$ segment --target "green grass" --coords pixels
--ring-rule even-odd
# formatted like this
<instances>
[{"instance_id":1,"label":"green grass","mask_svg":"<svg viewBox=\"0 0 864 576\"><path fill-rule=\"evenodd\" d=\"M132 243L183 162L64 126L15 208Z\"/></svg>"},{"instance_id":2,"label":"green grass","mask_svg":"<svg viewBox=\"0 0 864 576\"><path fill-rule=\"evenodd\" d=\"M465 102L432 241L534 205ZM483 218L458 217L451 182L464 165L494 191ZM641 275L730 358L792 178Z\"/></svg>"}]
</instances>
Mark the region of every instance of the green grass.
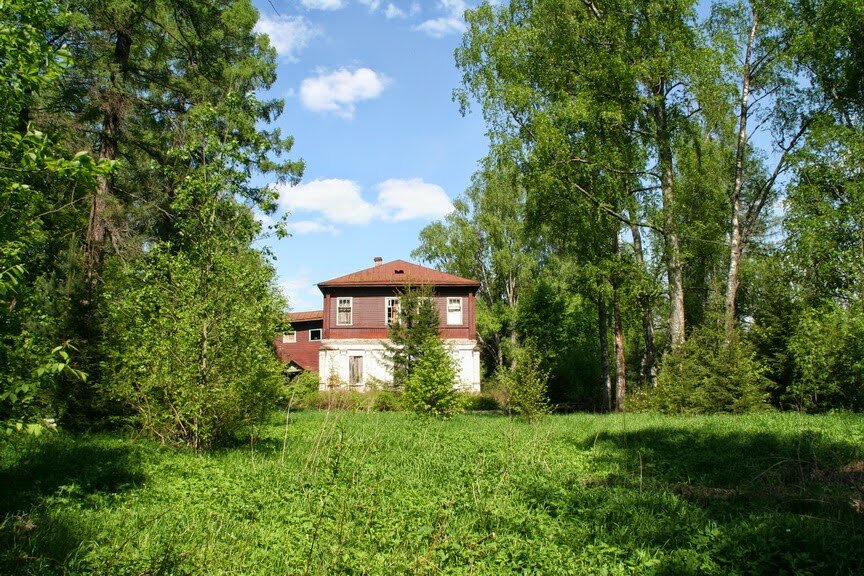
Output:
<instances>
[{"instance_id":1,"label":"green grass","mask_svg":"<svg viewBox=\"0 0 864 576\"><path fill-rule=\"evenodd\" d=\"M857 415L804 416L791 414L679 418L650 415L572 415L548 417L536 425L497 416L462 415L449 421L429 421L401 413L305 412L275 415L256 443L202 456L119 435L59 436L0 447L0 572L10 574L710 574L850 574L864 571L864 417Z\"/></svg>"}]
</instances>

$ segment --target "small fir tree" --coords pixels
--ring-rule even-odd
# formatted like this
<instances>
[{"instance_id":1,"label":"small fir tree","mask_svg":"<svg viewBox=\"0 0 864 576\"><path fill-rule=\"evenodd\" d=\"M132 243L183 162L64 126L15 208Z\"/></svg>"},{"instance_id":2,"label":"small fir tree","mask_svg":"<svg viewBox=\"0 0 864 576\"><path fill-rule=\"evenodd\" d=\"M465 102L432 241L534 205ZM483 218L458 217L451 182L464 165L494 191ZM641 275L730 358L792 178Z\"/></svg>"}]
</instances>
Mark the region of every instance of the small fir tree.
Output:
<instances>
[{"instance_id":1,"label":"small fir tree","mask_svg":"<svg viewBox=\"0 0 864 576\"><path fill-rule=\"evenodd\" d=\"M425 339L419 348L420 356L405 384L404 397L405 404L412 412L447 418L461 411L460 398L455 388L456 378L456 368L452 357L442 341L433 335Z\"/></svg>"},{"instance_id":2,"label":"small fir tree","mask_svg":"<svg viewBox=\"0 0 864 576\"><path fill-rule=\"evenodd\" d=\"M436 340L440 321L439 314L434 302L434 293L430 287L407 287L399 293L398 313L389 326L389 343L385 343L386 356L392 366L393 386L398 389L405 386L423 355L423 346L427 339L432 338Z\"/></svg>"}]
</instances>

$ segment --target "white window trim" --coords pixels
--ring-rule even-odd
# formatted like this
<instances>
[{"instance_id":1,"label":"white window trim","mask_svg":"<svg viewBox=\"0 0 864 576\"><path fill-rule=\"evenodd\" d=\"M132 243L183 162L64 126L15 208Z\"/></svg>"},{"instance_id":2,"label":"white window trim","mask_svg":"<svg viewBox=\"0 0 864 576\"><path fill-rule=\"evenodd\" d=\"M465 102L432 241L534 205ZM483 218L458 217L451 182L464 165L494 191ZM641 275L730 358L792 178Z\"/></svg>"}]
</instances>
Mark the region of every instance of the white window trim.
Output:
<instances>
[{"instance_id":1,"label":"white window trim","mask_svg":"<svg viewBox=\"0 0 864 576\"><path fill-rule=\"evenodd\" d=\"M310 329L309 332L309 341L320 341L323 337L323 331L320 327L315 329ZM313 332L317 331L319 335L318 339L313 339L312 336Z\"/></svg>"},{"instance_id":2,"label":"white window trim","mask_svg":"<svg viewBox=\"0 0 864 576\"><path fill-rule=\"evenodd\" d=\"M446 315L447 325L464 325L464 314L463 297L447 297L446 302ZM450 307L451 305L451 301L458 301L459 309L451 311L455 314L458 312L459 316L459 322L451 322L451 312Z\"/></svg>"},{"instance_id":3,"label":"white window trim","mask_svg":"<svg viewBox=\"0 0 864 576\"><path fill-rule=\"evenodd\" d=\"M291 331L283 333L282 338L282 344L292 343L296 343L296 335L297 337L296 331Z\"/></svg>"},{"instance_id":4,"label":"white window trim","mask_svg":"<svg viewBox=\"0 0 864 576\"><path fill-rule=\"evenodd\" d=\"M336 297L336 326L349 326L353 324L353 297ZM340 316L339 310L340 306L340 301L345 300L349 301L348 302L349 314L349 321L346 323L339 322Z\"/></svg>"},{"instance_id":5,"label":"white window trim","mask_svg":"<svg viewBox=\"0 0 864 576\"><path fill-rule=\"evenodd\" d=\"M388 316L388 309L392 307L392 303L396 302L395 303L396 311L395 318L396 316L396 322L398 322L399 315L401 311L401 303L399 297L385 297L384 318L385 325L389 326L390 324Z\"/></svg>"}]
</instances>

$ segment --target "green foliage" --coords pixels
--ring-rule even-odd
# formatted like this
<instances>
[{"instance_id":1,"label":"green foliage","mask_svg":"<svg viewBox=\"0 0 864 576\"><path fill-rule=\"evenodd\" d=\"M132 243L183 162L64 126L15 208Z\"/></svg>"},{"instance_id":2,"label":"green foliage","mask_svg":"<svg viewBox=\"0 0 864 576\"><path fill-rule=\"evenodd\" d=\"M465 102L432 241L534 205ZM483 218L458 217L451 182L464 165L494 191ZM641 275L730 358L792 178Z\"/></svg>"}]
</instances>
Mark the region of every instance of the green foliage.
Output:
<instances>
[{"instance_id":1,"label":"green foliage","mask_svg":"<svg viewBox=\"0 0 864 576\"><path fill-rule=\"evenodd\" d=\"M243 184L236 165L244 158L229 130L238 98L233 96L218 106L202 106L191 114L187 132L198 134L191 144L171 151L198 165L176 192L172 208L177 241L156 243L132 263L115 262L104 291L106 310L104 333L113 335L106 345L106 379L100 384L110 400L132 407L143 430L166 441L185 443L198 449L225 443L260 422L275 405L283 386L281 366L273 354L271 342L285 304L275 285L275 272L262 253L249 247L259 229L250 210L236 200L236 189Z\"/></svg>"},{"instance_id":2,"label":"green foliage","mask_svg":"<svg viewBox=\"0 0 864 576\"><path fill-rule=\"evenodd\" d=\"M8 0L0 3L0 367L0 426L7 431L25 430L37 434L54 427L64 414L58 391L83 380L85 375L78 367L80 360L76 347L61 330L68 307L68 295L57 289L55 279L58 270L70 264L56 262L52 257L66 232L56 231L56 223L74 222L75 201L92 189L96 178L110 172L114 164L106 161L98 162L84 150L73 154L34 121L32 111L40 107L44 95L70 67L69 51L50 40L56 30L62 28L69 15L62 4L48 0L21 1Z\"/></svg>"},{"instance_id":3,"label":"green foliage","mask_svg":"<svg viewBox=\"0 0 864 576\"><path fill-rule=\"evenodd\" d=\"M764 410L768 407L769 394L772 383L764 375L765 369L757 360L752 346L741 333L736 333L731 341L725 341L724 329L715 323L710 322L693 330L686 344L677 351L666 356L655 388L643 391L643 396L634 398L632 409L638 409L645 407L673 414L701 414L722 412L743 413Z\"/></svg>"},{"instance_id":4,"label":"green foliage","mask_svg":"<svg viewBox=\"0 0 864 576\"><path fill-rule=\"evenodd\" d=\"M497 388L505 400L503 406L507 411L523 417L532 422L538 421L550 411L547 388L548 373L543 370L541 364L542 360L540 355L531 347L520 349L514 369L501 369L495 376Z\"/></svg>"},{"instance_id":5,"label":"green foliage","mask_svg":"<svg viewBox=\"0 0 864 576\"><path fill-rule=\"evenodd\" d=\"M526 286L530 286L538 272L538 255L532 244L534 238L527 233L526 210L527 191L518 168L512 160L491 155L481 162L481 169L474 174L471 185L454 204L454 210L443 220L428 225L420 232L419 245L411 254L432 263L439 269L468 278L482 280L477 295L477 326L482 359L489 374L497 367L509 364L514 354L516 308Z\"/></svg>"},{"instance_id":6,"label":"green foliage","mask_svg":"<svg viewBox=\"0 0 864 576\"><path fill-rule=\"evenodd\" d=\"M409 287L399 291L399 304L398 321L391 323L388 329L389 342L385 342L385 356L392 366L393 386L396 390L404 388L423 354L423 347L427 339L437 337L440 320L438 311L433 300L434 294L431 287Z\"/></svg>"},{"instance_id":7,"label":"green foliage","mask_svg":"<svg viewBox=\"0 0 864 576\"><path fill-rule=\"evenodd\" d=\"M279 362L273 356L270 344L282 305L274 283L274 272L258 252L245 248L226 248L203 254L173 253L169 244L155 247L134 267L123 267L113 273L105 298L110 307L105 328L115 336L108 356L110 361L102 387L109 400L127 405L135 412L139 426L146 432L169 442L181 442L197 448L205 448L230 441L239 433L246 432L269 413L279 397L283 379Z\"/></svg>"},{"instance_id":8,"label":"green foliage","mask_svg":"<svg viewBox=\"0 0 864 576\"><path fill-rule=\"evenodd\" d=\"M457 375L454 360L442 341L434 336L428 336L421 346L419 360L405 383L403 399L406 407L413 412L444 418L448 418L462 410L461 399L456 389Z\"/></svg>"},{"instance_id":9,"label":"green foliage","mask_svg":"<svg viewBox=\"0 0 864 576\"><path fill-rule=\"evenodd\" d=\"M480 394L468 394L463 398L463 402L465 410L470 412L474 411L481 412L496 411L500 410L502 406L498 399L487 391Z\"/></svg>"},{"instance_id":10,"label":"green foliage","mask_svg":"<svg viewBox=\"0 0 864 576\"><path fill-rule=\"evenodd\" d=\"M789 349L795 361L797 372L793 383L788 389L783 400L801 410L822 411L833 409L864 410L864 311L860 304L848 308L826 303L822 308L807 310L801 317L789 344Z\"/></svg>"},{"instance_id":11,"label":"green foliage","mask_svg":"<svg viewBox=\"0 0 864 576\"><path fill-rule=\"evenodd\" d=\"M258 442L199 456L142 438L131 439L118 434L54 435L0 447L0 573L36 576L59 574L420 574L598 574L621 575L694 574L857 574L864 571L864 529L856 505L862 498L860 481L864 422L857 414L808 415L774 413L742 416L668 417L651 414L549 416L533 427L488 413L421 422L409 414L308 411L274 414Z\"/></svg>"}]
</instances>

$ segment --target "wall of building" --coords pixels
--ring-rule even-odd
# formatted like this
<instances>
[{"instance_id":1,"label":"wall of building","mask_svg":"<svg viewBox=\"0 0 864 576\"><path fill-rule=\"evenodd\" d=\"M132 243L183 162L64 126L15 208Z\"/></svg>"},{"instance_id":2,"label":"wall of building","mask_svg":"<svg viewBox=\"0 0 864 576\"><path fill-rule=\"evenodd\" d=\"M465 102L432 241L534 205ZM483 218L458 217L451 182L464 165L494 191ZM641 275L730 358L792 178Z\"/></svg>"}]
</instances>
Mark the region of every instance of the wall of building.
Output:
<instances>
[{"instance_id":1,"label":"wall of building","mask_svg":"<svg viewBox=\"0 0 864 576\"><path fill-rule=\"evenodd\" d=\"M354 339L352 340L325 340L319 352L319 372L321 379L321 391L334 387L365 391L376 386L392 384L392 376L389 364L386 359L384 346L380 340ZM468 392L480 393L480 355L475 342L470 340L445 340L445 344L449 348L456 364L457 371L458 387ZM362 374L357 382L351 382L351 363L357 364L357 360L351 358L362 358Z\"/></svg>"},{"instance_id":2,"label":"wall of building","mask_svg":"<svg viewBox=\"0 0 864 576\"><path fill-rule=\"evenodd\" d=\"M339 288L329 289L325 292L324 315L325 337L329 340L354 339L384 339L388 337L388 328L386 322L386 298L398 296L398 289L381 287L382 288ZM460 339L473 340L477 338L474 328L476 324L476 304L473 291L457 287L442 287L437 289L434 299L439 313L439 337L446 339ZM337 303L339 297L352 297L352 325L337 325ZM462 323L457 325L447 324L447 297L462 297Z\"/></svg>"},{"instance_id":3,"label":"wall of building","mask_svg":"<svg viewBox=\"0 0 864 576\"><path fill-rule=\"evenodd\" d=\"M307 322L296 322L292 323L296 336L296 342L285 342L284 334L277 334L274 340L274 347L278 358L283 362L292 361L307 370L319 372L319 351L321 347L321 340L315 341L310 340L310 331L317 329L323 332L321 320Z\"/></svg>"}]
</instances>

